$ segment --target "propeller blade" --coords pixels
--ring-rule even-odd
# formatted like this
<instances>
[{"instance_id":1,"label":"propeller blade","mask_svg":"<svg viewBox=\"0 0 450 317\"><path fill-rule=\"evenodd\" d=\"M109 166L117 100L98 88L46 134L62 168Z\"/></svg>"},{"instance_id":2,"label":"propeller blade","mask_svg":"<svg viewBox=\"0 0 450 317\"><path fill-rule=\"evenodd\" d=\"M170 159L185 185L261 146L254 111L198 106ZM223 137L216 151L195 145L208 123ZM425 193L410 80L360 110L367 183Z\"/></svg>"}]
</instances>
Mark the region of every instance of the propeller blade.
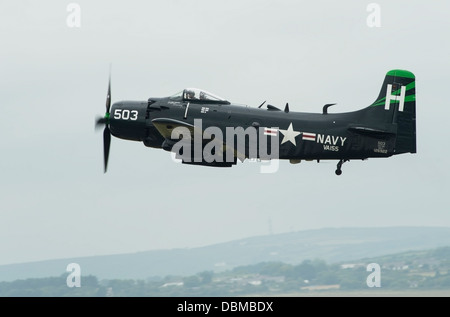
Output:
<instances>
[{"instance_id":1,"label":"propeller blade","mask_svg":"<svg viewBox=\"0 0 450 317\"><path fill-rule=\"evenodd\" d=\"M104 158L104 173L106 173L107 169L109 155L111 139L111 135L110 130L108 126L105 126L104 133L103 132Z\"/></svg>"},{"instance_id":2,"label":"propeller blade","mask_svg":"<svg viewBox=\"0 0 450 317\"><path fill-rule=\"evenodd\" d=\"M111 101L111 70L109 76L108 89L106 101L106 112L108 115L110 111Z\"/></svg>"},{"instance_id":3,"label":"propeller blade","mask_svg":"<svg viewBox=\"0 0 450 317\"><path fill-rule=\"evenodd\" d=\"M104 116L96 119L95 124L95 128L96 130L102 126L104 126L103 137L104 164L104 173L108 172L107 171L108 161L110 149L111 139L111 131L109 126L110 122L110 118L111 96L111 64L110 67L108 85L108 89L106 101L106 112Z\"/></svg>"},{"instance_id":4,"label":"propeller blade","mask_svg":"<svg viewBox=\"0 0 450 317\"><path fill-rule=\"evenodd\" d=\"M261 104L259 104L261 105L257 107L260 108L264 105L266 101L265 101Z\"/></svg>"},{"instance_id":5,"label":"propeller blade","mask_svg":"<svg viewBox=\"0 0 450 317\"><path fill-rule=\"evenodd\" d=\"M104 126L104 125L108 123L107 119L103 117L98 117L95 122L95 130L97 130Z\"/></svg>"}]
</instances>

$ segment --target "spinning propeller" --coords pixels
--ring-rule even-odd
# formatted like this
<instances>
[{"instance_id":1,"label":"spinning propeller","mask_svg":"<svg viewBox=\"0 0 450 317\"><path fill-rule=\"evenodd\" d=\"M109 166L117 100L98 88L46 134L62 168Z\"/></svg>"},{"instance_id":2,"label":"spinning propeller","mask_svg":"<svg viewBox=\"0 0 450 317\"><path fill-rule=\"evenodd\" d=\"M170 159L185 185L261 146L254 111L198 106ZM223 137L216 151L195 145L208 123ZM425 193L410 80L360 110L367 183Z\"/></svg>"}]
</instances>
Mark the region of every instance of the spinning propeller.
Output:
<instances>
[{"instance_id":1,"label":"spinning propeller","mask_svg":"<svg viewBox=\"0 0 450 317\"><path fill-rule=\"evenodd\" d=\"M111 134L109 126L110 120L111 95L111 70L110 72L108 85L108 89L106 101L106 112L104 116L105 117L99 118L96 120L96 128L97 128L103 125L105 126L103 134L104 161L104 173L106 173L110 148L111 138Z\"/></svg>"}]
</instances>

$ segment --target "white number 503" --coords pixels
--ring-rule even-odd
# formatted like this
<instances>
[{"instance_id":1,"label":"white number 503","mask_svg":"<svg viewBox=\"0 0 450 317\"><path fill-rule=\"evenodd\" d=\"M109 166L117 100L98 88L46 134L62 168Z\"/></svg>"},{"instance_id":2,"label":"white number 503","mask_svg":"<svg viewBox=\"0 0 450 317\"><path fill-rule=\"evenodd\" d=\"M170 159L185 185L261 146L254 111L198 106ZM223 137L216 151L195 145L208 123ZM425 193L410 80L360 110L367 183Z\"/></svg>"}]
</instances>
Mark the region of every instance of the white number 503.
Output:
<instances>
[{"instance_id":1,"label":"white number 503","mask_svg":"<svg viewBox=\"0 0 450 317\"><path fill-rule=\"evenodd\" d=\"M133 120L137 120L138 116L138 111L136 110L121 109L115 109L114 114L114 119Z\"/></svg>"}]
</instances>

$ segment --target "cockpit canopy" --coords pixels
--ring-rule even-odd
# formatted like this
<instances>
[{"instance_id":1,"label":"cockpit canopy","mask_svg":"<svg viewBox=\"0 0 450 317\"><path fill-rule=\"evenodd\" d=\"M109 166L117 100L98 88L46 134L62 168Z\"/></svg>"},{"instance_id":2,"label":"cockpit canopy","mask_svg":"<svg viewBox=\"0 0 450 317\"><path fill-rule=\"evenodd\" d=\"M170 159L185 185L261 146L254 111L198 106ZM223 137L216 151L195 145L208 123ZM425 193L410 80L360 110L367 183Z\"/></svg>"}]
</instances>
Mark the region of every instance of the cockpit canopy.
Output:
<instances>
[{"instance_id":1,"label":"cockpit canopy","mask_svg":"<svg viewBox=\"0 0 450 317\"><path fill-rule=\"evenodd\" d=\"M187 88L182 91L169 97L169 99L176 101L187 101L191 102L210 103L226 104L230 104L228 101L218 96L204 90L196 88Z\"/></svg>"}]
</instances>

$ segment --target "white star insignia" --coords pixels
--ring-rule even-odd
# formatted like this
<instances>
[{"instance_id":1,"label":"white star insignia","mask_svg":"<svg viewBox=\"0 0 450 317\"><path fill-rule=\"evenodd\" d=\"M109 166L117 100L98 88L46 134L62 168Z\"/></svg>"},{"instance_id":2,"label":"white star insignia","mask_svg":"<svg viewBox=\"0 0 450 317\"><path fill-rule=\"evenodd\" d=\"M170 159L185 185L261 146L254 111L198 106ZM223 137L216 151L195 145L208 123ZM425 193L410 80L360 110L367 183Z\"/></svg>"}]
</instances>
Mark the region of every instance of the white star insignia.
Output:
<instances>
[{"instance_id":1,"label":"white star insignia","mask_svg":"<svg viewBox=\"0 0 450 317\"><path fill-rule=\"evenodd\" d=\"M292 124L291 122L287 130L285 130L279 129L279 130L283 135L283 139L281 143L282 144L283 144L289 141L295 146L296 146L296 144L295 137L302 133L301 132L295 131L294 132Z\"/></svg>"}]
</instances>

